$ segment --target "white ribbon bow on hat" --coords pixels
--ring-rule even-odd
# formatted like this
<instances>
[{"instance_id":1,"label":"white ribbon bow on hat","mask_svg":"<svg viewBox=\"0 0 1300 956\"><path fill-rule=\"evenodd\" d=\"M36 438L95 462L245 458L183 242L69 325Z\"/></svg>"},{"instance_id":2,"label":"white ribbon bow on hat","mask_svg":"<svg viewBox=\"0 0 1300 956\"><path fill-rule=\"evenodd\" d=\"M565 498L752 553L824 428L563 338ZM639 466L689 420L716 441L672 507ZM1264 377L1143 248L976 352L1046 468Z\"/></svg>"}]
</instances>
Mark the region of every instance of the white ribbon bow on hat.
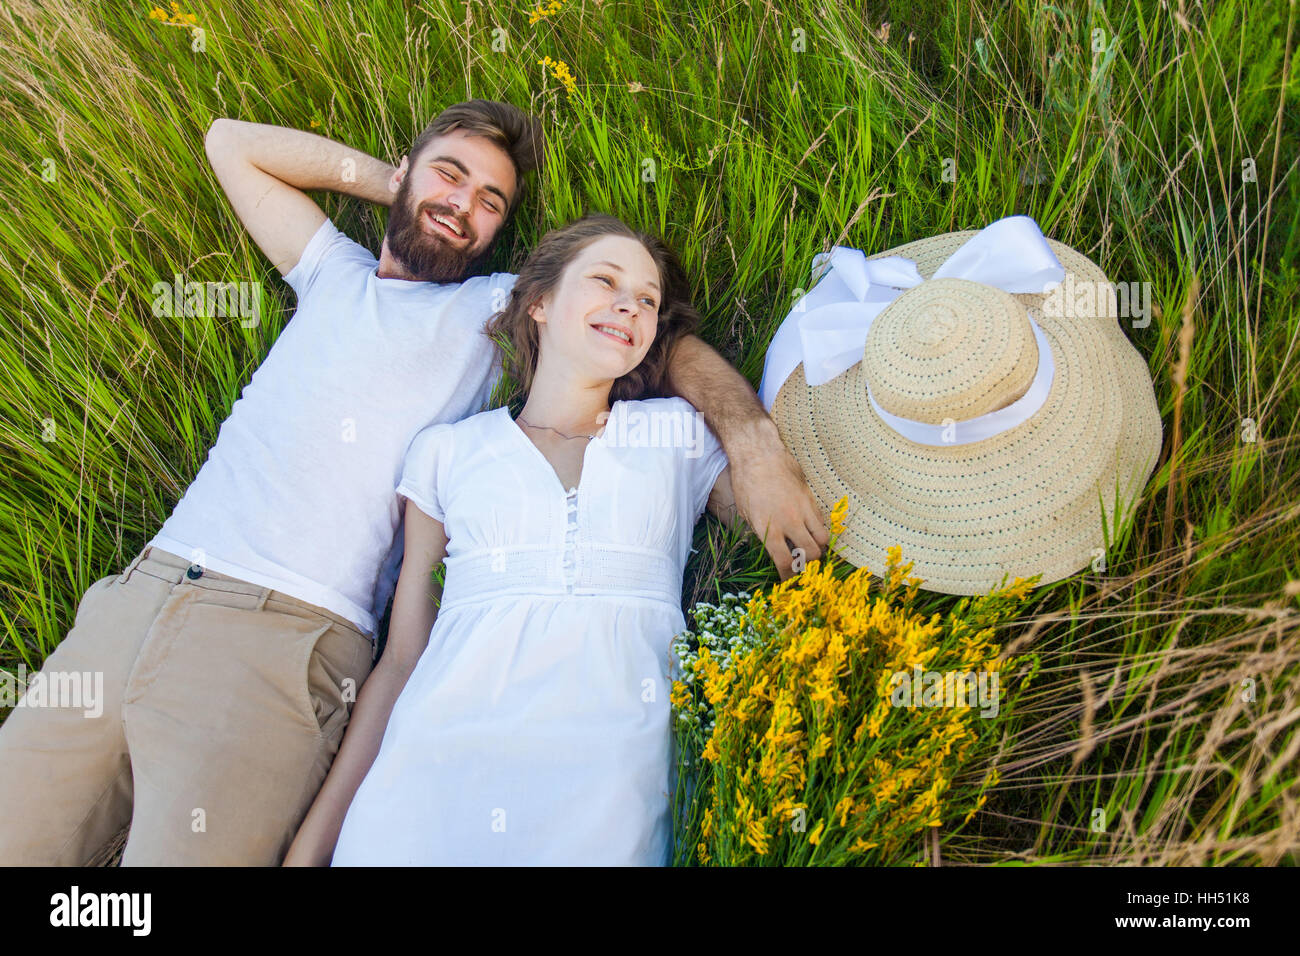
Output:
<instances>
[{"instance_id":1,"label":"white ribbon bow on hat","mask_svg":"<svg viewBox=\"0 0 1300 956\"><path fill-rule=\"evenodd\" d=\"M800 299L777 331L768 350L759 394L764 407L770 412L780 388L801 362L809 387L824 384L860 362L872 321L901 293L924 282L912 260L897 256L869 260L861 250L837 245L830 253L820 253L813 258L813 275L824 263L830 266L812 290ZM1033 219L1019 214L993 222L963 244L937 269L932 278L958 278L990 285L1011 293L1042 293L1064 280L1064 270ZM889 425L907 437L922 444L945 445L975 442L1019 424L1034 414L1045 400L1055 371L1049 344L1038 325L1029 318L1039 347L1039 371L1026 394L1009 406L959 423L960 438L938 425L904 419L884 411L871 397L873 407Z\"/></svg>"}]
</instances>

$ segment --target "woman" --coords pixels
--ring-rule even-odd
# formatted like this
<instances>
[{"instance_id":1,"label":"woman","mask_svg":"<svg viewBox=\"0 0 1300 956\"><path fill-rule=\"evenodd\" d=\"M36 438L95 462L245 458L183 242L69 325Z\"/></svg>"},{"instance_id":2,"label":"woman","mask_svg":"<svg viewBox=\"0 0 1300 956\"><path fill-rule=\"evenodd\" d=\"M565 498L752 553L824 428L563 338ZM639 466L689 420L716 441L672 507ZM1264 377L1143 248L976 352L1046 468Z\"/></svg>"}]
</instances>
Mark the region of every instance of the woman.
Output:
<instances>
[{"instance_id":1,"label":"woman","mask_svg":"<svg viewBox=\"0 0 1300 956\"><path fill-rule=\"evenodd\" d=\"M668 248L611 217L598 214L546 235L521 269L507 307L485 331L508 344L506 366L527 396L517 420L503 407L419 432L409 447L398 492L405 501L405 553L384 654L364 686L339 753L284 862L291 865L665 865L671 854L670 792L674 776L669 700L672 638L686 626L680 608L681 582L695 521L707 504L729 519L735 511L725 453L693 408L681 398L663 398L668 359L675 342L698 321L679 265ZM445 589L431 581L431 569L446 558Z\"/></svg>"}]
</instances>

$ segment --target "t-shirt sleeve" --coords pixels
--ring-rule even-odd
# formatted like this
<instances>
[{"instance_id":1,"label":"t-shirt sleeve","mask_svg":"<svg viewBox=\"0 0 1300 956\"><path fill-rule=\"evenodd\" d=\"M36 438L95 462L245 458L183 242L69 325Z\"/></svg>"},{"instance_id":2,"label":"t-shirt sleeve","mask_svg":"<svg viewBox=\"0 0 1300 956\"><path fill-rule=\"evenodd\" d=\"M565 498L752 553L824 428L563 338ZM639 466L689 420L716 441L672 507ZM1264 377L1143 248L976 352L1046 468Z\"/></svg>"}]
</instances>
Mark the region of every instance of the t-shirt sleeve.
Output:
<instances>
[{"instance_id":1,"label":"t-shirt sleeve","mask_svg":"<svg viewBox=\"0 0 1300 956\"><path fill-rule=\"evenodd\" d=\"M453 447L452 425L447 422L426 427L417 433L410 443L404 459L401 478L396 491L418 507L426 514L441 522L445 521L444 500L446 493L446 483ZM442 487L442 498L438 491Z\"/></svg>"},{"instance_id":2,"label":"t-shirt sleeve","mask_svg":"<svg viewBox=\"0 0 1300 956\"><path fill-rule=\"evenodd\" d=\"M346 256L362 259L374 257L365 248L349 238L336 228L332 221L327 218L309 241L295 267L285 276L285 280L297 294L300 300L306 295L324 272L327 264Z\"/></svg>"},{"instance_id":3,"label":"t-shirt sleeve","mask_svg":"<svg viewBox=\"0 0 1300 956\"><path fill-rule=\"evenodd\" d=\"M693 417L696 425L692 433L696 436L694 446L686 448L687 464L690 475L692 501L696 520L704 512L717 479L728 464L728 458L719 440L705 422L702 414L683 399L679 399Z\"/></svg>"}]
</instances>

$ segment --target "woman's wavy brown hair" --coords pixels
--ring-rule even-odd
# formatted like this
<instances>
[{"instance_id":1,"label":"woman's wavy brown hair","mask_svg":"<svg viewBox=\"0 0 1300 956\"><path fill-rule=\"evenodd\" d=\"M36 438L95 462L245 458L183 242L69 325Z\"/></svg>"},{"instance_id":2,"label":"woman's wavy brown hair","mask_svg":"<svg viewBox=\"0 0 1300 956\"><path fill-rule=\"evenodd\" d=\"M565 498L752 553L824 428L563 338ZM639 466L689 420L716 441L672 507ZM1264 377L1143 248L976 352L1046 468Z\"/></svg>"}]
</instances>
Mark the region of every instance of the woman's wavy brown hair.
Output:
<instances>
[{"instance_id":1,"label":"woman's wavy brown hair","mask_svg":"<svg viewBox=\"0 0 1300 956\"><path fill-rule=\"evenodd\" d=\"M506 307L491 318L484 331L502 349L504 370L514 386L500 401L500 405L521 403L532 386L539 353L539 328L528 311L557 286L565 268L592 242L609 235L631 238L641 243L659 268L660 301L655 339L638 367L613 382L609 402L668 397L668 364L674 348L683 336L696 331L701 317L693 305L689 285L677 256L657 237L633 230L618 218L608 214L590 214L566 226L549 231L536 246L519 271Z\"/></svg>"}]
</instances>

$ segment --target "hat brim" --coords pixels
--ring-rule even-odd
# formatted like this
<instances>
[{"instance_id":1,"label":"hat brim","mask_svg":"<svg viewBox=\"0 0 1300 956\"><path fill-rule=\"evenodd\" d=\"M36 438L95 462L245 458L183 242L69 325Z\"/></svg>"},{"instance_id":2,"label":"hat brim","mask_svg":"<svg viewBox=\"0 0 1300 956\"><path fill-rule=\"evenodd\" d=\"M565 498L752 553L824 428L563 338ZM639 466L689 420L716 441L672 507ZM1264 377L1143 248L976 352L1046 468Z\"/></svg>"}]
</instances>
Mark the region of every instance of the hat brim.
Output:
<instances>
[{"instance_id":1,"label":"hat brim","mask_svg":"<svg viewBox=\"0 0 1300 956\"><path fill-rule=\"evenodd\" d=\"M1101 304L1086 314L1044 315L1044 294L1016 294L1042 329L1052 349L1057 369L1045 404L1031 419L996 436L969 444L932 446L911 441L889 427L870 406L859 363L822 386L809 387L801 364L782 385L771 414L785 443L801 466L826 520L838 499L848 496L848 512L836 550L854 565L883 572L889 547L897 544L925 589L952 594L983 594L1004 580L1041 574L1040 585L1059 580L1092 563L1140 493L1157 460L1162 442L1162 426L1147 365L1119 327L1111 293L1093 297ZM921 240L878 254L910 257L926 279L975 232L969 230ZM1103 271L1083 255L1051 239L1047 240L1068 275L1064 285L1107 282Z\"/></svg>"}]
</instances>

